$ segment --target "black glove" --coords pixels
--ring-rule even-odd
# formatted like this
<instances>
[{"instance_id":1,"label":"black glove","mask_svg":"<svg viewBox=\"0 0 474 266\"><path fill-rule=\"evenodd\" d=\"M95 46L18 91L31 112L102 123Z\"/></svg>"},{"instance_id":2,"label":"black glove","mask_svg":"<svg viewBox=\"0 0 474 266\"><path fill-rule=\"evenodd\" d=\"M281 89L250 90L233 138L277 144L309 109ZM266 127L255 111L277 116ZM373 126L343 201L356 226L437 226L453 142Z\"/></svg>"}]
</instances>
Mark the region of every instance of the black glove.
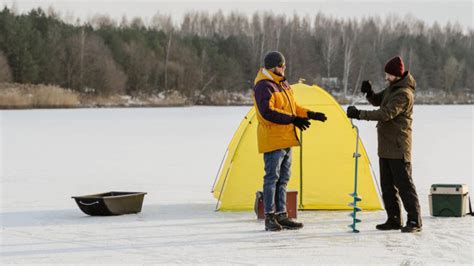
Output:
<instances>
[{"instance_id":1,"label":"black glove","mask_svg":"<svg viewBox=\"0 0 474 266\"><path fill-rule=\"evenodd\" d=\"M355 106L348 106L347 111L347 117L352 118L359 119L360 117L360 112L362 111L358 110Z\"/></svg>"},{"instance_id":2,"label":"black glove","mask_svg":"<svg viewBox=\"0 0 474 266\"><path fill-rule=\"evenodd\" d=\"M308 118L313 120L317 120L320 121L325 122L327 119L326 115L324 113L309 111L307 113Z\"/></svg>"},{"instance_id":3,"label":"black glove","mask_svg":"<svg viewBox=\"0 0 474 266\"><path fill-rule=\"evenodd\" d=\"M310 124L309 120L305 118L299 117L295 117L292 123L293 124L301 130L303 131L309 128Z\"/></svg>"},{"instance_id":4,"label":"black glove","mask_svg":"<svg viewBox=\"0 0 474 266\"><path fill-rule=\"evenodd\" d=\"M361 87L361 91L362 93L366 93L366 96L369 97L374 93L372 89L372 85L370 80L365 80L364 82L363 80Z\"/></svg>"}]
</instances>

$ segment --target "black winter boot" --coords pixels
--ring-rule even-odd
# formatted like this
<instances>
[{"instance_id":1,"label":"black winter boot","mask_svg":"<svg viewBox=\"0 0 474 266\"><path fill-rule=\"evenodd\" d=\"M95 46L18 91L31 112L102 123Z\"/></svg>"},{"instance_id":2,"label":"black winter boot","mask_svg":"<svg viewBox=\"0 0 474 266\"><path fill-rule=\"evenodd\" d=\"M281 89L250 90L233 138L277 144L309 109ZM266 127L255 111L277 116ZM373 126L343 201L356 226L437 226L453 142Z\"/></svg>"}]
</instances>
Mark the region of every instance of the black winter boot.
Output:
<instances>
[{"instance_id":1,"label":"black winter boot","mask_svg":"<svg viewBox=\"0 0 474 266\"><path fill-rule=\"evenodd\" d=\"M405 233L409 233L420 232L422 231L422 227L415 221L408 221L406 225L402 229L401 227L401 232Z\"/></svg>"},{"instance_id":2,"label":"black winter boot","mask_svg":"<svg viewBox=\"0 0 474 266\"><path fill-rule=\"evenodd\" d=\"M276 217L274 213L267 213L269 214L265 214L265 231L278 231L282 230L282 226L277 222Z\"/></svg>"},{"instance_id":3,"label":"black winter boot","mask_svg":"<svg viewBox=\"0 0 474 266\"><path fill-rule=\"evenodd\" d=\"M276 219L279 224L285 229L293 230L300 229L303 227L303 224L299 222L297 222L288 217L287 213L285 212L286 213L281 213L276 215Z\"/></svg>"},{"instance_id":4,"label":"black winter boot","mask_svg":"<svg viewBox=\"0 0 474 266\"><path fill-rule=\"evenodd\" d=\"M400 230L402 227L402 223L400 220L396 219L391 219L389 218L385 223L376 225L376 229L381 230Z\"/></svg>"}]
</instances>

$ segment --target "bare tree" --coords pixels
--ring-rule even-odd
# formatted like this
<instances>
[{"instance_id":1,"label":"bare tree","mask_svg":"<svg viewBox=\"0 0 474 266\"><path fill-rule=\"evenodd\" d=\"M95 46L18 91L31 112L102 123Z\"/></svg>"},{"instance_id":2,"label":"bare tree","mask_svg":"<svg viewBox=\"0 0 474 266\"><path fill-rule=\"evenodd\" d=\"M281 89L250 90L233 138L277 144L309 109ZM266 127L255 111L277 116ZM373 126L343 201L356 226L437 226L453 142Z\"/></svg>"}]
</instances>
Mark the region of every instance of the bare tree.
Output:
<instances>
[{"instance_id":1,"label":"bare tree","mask_svg":"<svg viewBox=\"0 0 474 266\"><path fill-rule=\"evenodd\" d=\"M145 28L145 25L143 21L140 17L136 17L134 18L133 18L130 24L130 27L136 29Z\"/></svg>"},{"instance_id":2,"label":"bare tree","mask_svg":"<svg viewBox=\"0 0 474 266\"><path fill-rule=\"evenodd\" d=\"M11 70L6 57L3 52L3 51L0 50L0 82L11 82L12 80L12 75Z\"/></svg>"},{"instance_id":3,"label":"bare tree","mask_svg":"<svg viewBox=\"0 0 474 266\"><path fill-rule=\"evenodd\" d=\"M117 22L109 16L107 15L96 15L91 19L89 21L90 25L96 29L100 28L111 27L115 27L117 26Z\"/></svg>"},{"instance_id":4,"label":"bare tree","mask_svg":"<svg viewBox=\"0 0 474 266\"><path fill-rule=\"evenodd\" d=\"M295 14L292 19L290 23L291 23L291 27L289 40L288 49L288 59L287 59L289 67L288 71L288 75L289 77L293 77L294 70L295 66L294 66L293 62L296 62L295 54L296 46L295 38L296 39L298 38L298 34L300 30L300 21L297 15Z\"/></svg>"},{"instance_id":5,"label":"bare tree","mask_svg":"<svg viewBox=\"0 0 474 266\"><path fill-rule=\"evenodd\" d=\"M128 75L127 94L135 94L139 92L143 92L148 94L152 92L153 88L156 84L150 82L153 72L153 68L156 64L156 57L154 52L149 48L137 41L133 40L128 43L123 43L123 49L125 56L125 62L124 67Z\"/></svg>"},{"instance_id":6,"label":"bare tree","mask_svg":"<svg viewBox=\"0 0 474 266\"><path fill-rule=\"evenodd\" d=\"M262 16L258 13L257 12L253 14L252 19L252 24L251 22L252 28L252 50L254 55L253 58L255 58L255 68L259 68L261 64L261 60L263 59L263 56L265 44L265 32L263 27L263 23Z\"/></svg>"},{"instance_id":7,"label":"bare tree","mask_svg":"<svg viewBox=\"0 0 474 266\"><path fill-rule=\"evenodd\" d=\"M458 61L455 57L451 56L452 57L449 57L443 69L444 79L444 88L447 94L448 93L452 93L453 88L456 82L463 67L463 64Z\"/></svg>"},{"instance_id":8,"label":"bare tree","mask_svg":"<svg viewBox=\"0 0 474 266\"><path fill-rule=\"evenodd\" d=\"M185 35L190 35L194 33L195 33L194 30L193 23L194 25L194 16L197 14L195 13L185 13L183 17L183 20L181 24L181 33Z\"/></svg>"},{"instance_id":9,"label":"bare tree","mask_svg":"<svg viewBox=\"0 0 474 266\"><path fill-rule=\"evenodd\" d=\"M170 56L172 45L173 36L175 31L175 28L173 24L171 16L167 15L156 14L152 19L152 27L157 30L163 31L166 34L167 38L167 42L165 50L164 76L164 87L165 91L168 90L168 68Z\"/></svg>"},{"instance_id":10,"label":"bare tree","mask_svg":"<svg viewBox=\"0 0 474 266\"><path fill-rule=\"evenodd\" d=\"M126 29L125 28L129 27L129 22L127 16L124 14L121 18L120 25L118 26L122 29Z\"/></svg>"},{"instance_id":11,"label":"bare tree","mask_svg":"<svg viewBox=\"0 0 474 266\"><path fill-rule=\"evenodd\" d=\"M85 37L84 29L82 26L81 30L80 39L79 62L79 85L78 83L79 88L82 88L83 86L83 77L84 55Z\"/></svg>"},{"instance_id":12,"label":"bare tree","mask_svg":"<svg viewBox=\"0 0 474 266\"><path fill-rule=\"evenodd\" d=\"M114 94L124 94L127 80L127 76L126 75L121 68L111 57L105 57L102 63L102 72L104 84L101 90L99 90L99 94L109 95Z\"/></svg>"},{"instance_id":13,"label":"bare tree","mask_svg":"<svg viewBox=\"0 0 474 266\"><path fill-rule=\"evenodd\" d=\"M343 90L344 96L347 96L349 77L351 69L354 59L354 54L353 50L354 48L354 44L356 41L356 37L355 30L353 24L354 22L350 22L344 27L342 36L343 38L344 53L343 74Z\"/></svg>"},{"instance_id":14,"label":"bare tree","mask_svg":"<svg viewBox=\"0 0 474 266\"><path fill-rule=\"evenodd\" d=\"M337 38L334 33L330 32L323 40L322 51L323 59L325 63L327 71L327 77L331 77L331 68L334 63L337 54L338 48L338 42Z\"/></svg>"},{"instance_id":15,"label":"bare tree","mask_svg":"<svg viewBox=\"0 0 474 266\"><path fill-rule=\"evenodd\" d=\"M127 78L121 67L115 62L109 49L99 36L91 35L87 35L85 39L85 44L84 65L88 67L84 67L84 79L83 83L85 87L94 88L96 93L102 95L123 94L125 91L125 87Z\"/></svg>"},{"instance_id":16,"label":"bare tree","mask_svg":"<svg viewBox=\"0 0 474 266\"><path fill-rule=\"evenodd\" d=\"M119 94L124 92L126 81L126 76L120 66L116 64L109 49L105 44L101 38L93 34L85 34L79 33L68 38L63 48L61 62L62 64L67 87L81 91L87 91L92 88L98 94L110 95L108 94ZM80 51L83 46L83 53L76 52ZM83 63L83 68L80 67Z\"/></svg>"},{"instance_id":17,"label":"bare tree","mask_svg":"<svg viewBox=\"0 0 474 266\"><path fill-rule=\"evenodd\" d=\"M276 50L280 50L281 44L280 46L281 42L283 29L286 23L286 17L281 15L279 16L277 16L275 25L276 25L275 29L275 33L276 41L275 48Z\"/></svg>"}]
</instances>

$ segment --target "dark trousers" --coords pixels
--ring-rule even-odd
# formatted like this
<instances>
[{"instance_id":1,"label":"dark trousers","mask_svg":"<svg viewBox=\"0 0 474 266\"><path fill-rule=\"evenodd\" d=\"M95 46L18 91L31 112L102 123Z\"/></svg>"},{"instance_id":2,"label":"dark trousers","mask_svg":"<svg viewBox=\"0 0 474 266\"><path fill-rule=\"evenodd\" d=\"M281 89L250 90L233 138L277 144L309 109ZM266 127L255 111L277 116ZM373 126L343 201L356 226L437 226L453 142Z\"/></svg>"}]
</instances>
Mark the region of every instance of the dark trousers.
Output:
<instances>
[{"instance_id":1,"label":"dark trousers","mask_svg":"<svg viewBox=\"0 0 474 266\"><path fill-rule=\"evenodd\" d=\"M388 218L398 222L398 221L402 222L400 202L400 197L407 214L408 221L416 221L420 226L422 225L419 202L415 186L412 179L412 168L410 162L406 162L402 159L391 159L381 158L379 159L382 196Z\"/></svg>"}]
</instances>

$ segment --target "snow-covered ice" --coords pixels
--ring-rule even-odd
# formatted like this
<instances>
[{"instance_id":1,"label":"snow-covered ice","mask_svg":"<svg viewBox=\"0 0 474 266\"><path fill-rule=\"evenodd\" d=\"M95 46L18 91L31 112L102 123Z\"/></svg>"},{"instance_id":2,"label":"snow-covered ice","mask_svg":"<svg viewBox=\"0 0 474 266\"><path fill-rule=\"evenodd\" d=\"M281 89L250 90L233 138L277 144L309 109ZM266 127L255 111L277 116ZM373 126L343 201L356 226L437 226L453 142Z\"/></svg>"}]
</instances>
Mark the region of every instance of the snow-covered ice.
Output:
<instances>
[{"instance_id":1,"label":"snow-covered ice","mask_svg":"<svg viewBox=\"0 0 474 266\"><path fill-rule=\"evenodd\" d=\"M429 215L428 194L432 183L465 183L473 191L473 106L466 106L416 106L414 123L413 176L421 202L424 225L423 232L418 234L402 234L398 231L386 232L376 231L374 226L385 219L384 211L361 213L360 234L349 233L347 225L351 222L346 211L307 211L299 213L299 219L306 224L302 230L271 233L263 231L263 222L257 221L254 212L214 212L215 201L210 192L220 162L232 134L249 107L202 107L134 109L88 109L0 111L1 158L0 163L1 183L0 208L1 238L0 263L120 264L125 263L151 264L155 263L260 264L331 264L335 263L368 264L473 264L474 217L454 218L434 218ZM70 196L103 192L113 190L148 192L140 214L109 217L90 217L80 211ZM378 158L376 152L376 131L374 122L358 121L363 141L378 177Z\"/></svg>"}]
</instances>

